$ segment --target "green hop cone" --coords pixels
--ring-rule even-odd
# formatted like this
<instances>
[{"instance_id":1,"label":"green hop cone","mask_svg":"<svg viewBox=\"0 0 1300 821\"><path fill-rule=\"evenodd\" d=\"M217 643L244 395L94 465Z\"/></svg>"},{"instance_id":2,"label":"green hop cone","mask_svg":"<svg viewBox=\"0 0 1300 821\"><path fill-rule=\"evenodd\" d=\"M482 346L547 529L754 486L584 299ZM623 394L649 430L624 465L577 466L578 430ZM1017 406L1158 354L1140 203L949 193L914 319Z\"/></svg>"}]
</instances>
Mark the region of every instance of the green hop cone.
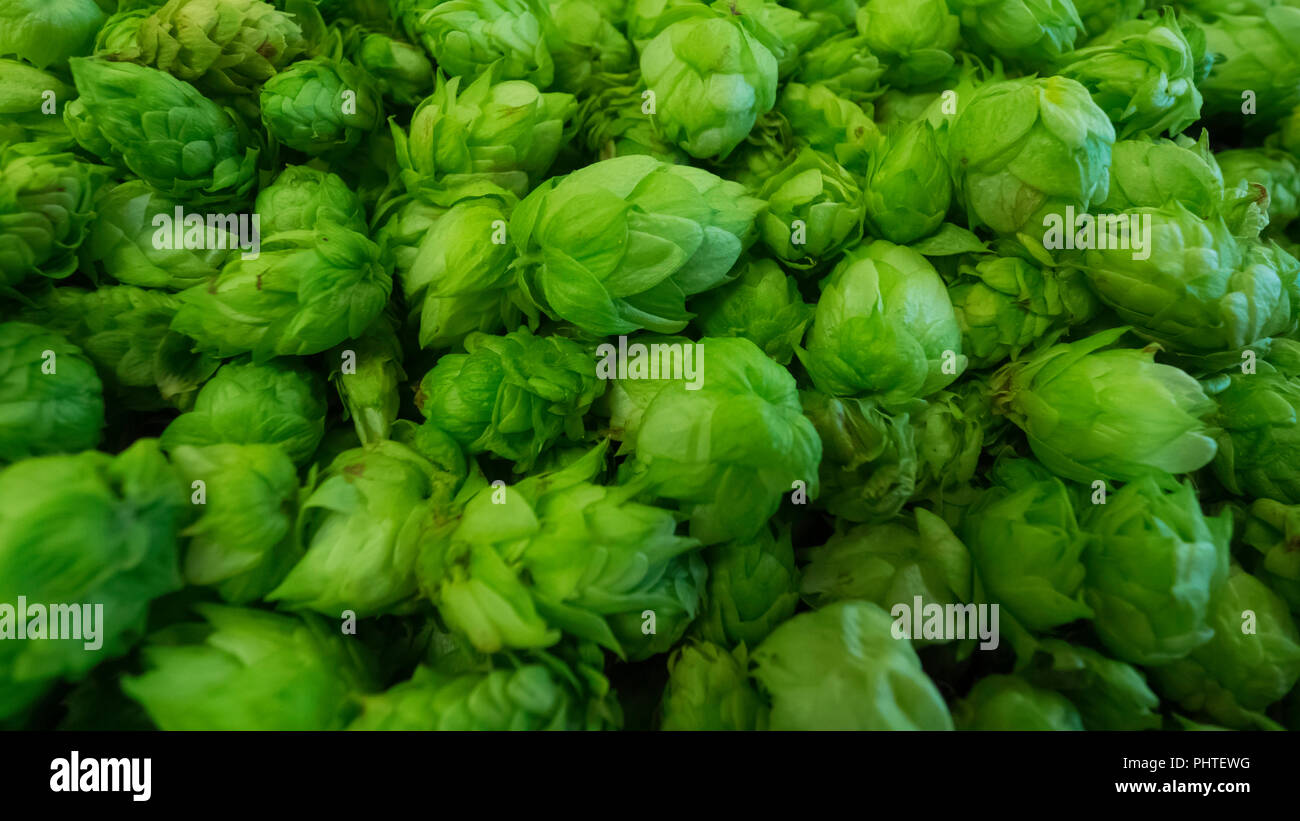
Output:
<instances>
[{"instance_id":1,"label":"green hop cone","mask_svg":"<svg viewBox=\"0 0 1300 821\"><path fill-rule=\"evenodd\" d=\"M1083 26L1086 38L1096 37L1118 24L1137 18L1146 8L1145 0L1072 0Z\"/></svg>"},{"instance_id":2,"label":"green hop cone","mask_svg":"<svg viewBox=\"0 0 1300 821\"><path fill-rule=\"evenodd\" d=\"M1092 506L1082 519L1090 540L1083 556L1087 572L1083 598L1094 613L1093 626L1112 656L1135 664L1161 665L1184 657L1215 635L1207 620L1212 596L1228 574L1228 545L1232 530L1231 516L1205 517L1190 482L1166 490L1152 477L1143 477L1110 494L1105 503Z\"/></svg>"},{"instance_id":3,"label":"green hop cone","mask_svg":"<svg viewBox=\"0 0 1300 821\"><path fill-rule=\"evenodd\" d=\"M850 250L826 279L805 347L795 349L819 390L834 396L870 395L881 398L886 405L901 405L950 385L967 365L961 350L961 335L946 288L932 265L916 251L880 239Z\"/></svg>"},{"instance_id":4,"label":"green hop cone","mask_svg":"<svg viewBox=\"0 0 1300 821\"><path fill-rule=\"evenodd\" d=\"M105 422L102 384L94 366L82 351L61 335L39 326L22 322L0 322L0 463L18 461L33 456L91 449L99 443Z\"/></svg>"},{"instance_id":5,"label":"green hop cone","mask_svg":"<svg viewBox=\"0 0 1300 821\"><path fill-rule=\"evenodd\" d=\"M965 209L972 226L985 225L997 233L1038 232L1045 216L1071 206L1080 211L1102 203L1107 197L1114 127L1083 86L1067 77L995 81L979 88L958 115L950 130L947 151L957 199Z\"/></svg>"},{"instance_id":6,"label":"green hop cone","mask_svg":"<svg viewBox=\"0 0 1300 821\"><path fill-rule=\"evenodd\" d=\"M356 193L336 174L306 166L289 165L283 169L272 184L261 189L255 201L254 210L260 221L259 229L264 235L269 236L285 231L309 230L324 221L365 233L367 229L364 207Z\"/></svg>"},{"instance_id":7,"label":"green hop cone","mask_svg":"<svg viewBox=\"0 0 1300 821\"><path fill-rule=\"evenodd\" d=\"M1272 363L1267 360L1257 364L1255 372L1237 372L1229 375L1224 386L1212 396L1218 408L1212 420L1218 432L1218 452L1213 466L1215 474L1230 492L1255 499L1271 499L1289 504L1300 504L1300 477L1296 460L1300 450L1300 369L1279 358Z\"/></svg>"},{"instance_id":8,"label":"green hop cone","mask_svg":"<svg viewBox=\"0 0 1300 821\"><path fill-rule=\"evenodd\" d=\"M861 525L836 532L825 544L809 549L806 554L801 591L817 607L849 599L869 600L891 614L901 605L911 611L918 596L925 605L934 604L941 606L971 602L973 580L971 556L966 547L940 518L922 508L915 508L914 518L906 515L885 523ZM917 648L946 641L951 637L910 636Z\"/></svg>"},{"instance_id":9,"label":"green hop cone","mask_svg":"<svg viewBox=\"0 0 1300 821\"><path fill-rule=\"evenodd\" d=\"M883 139L876 124L858 103L839 95L826 85L808 85L792 82L784 85L775 110L786 119L794 135L813 149L833 159L846 170L854 174L866 174L872 155L877 152Z\"/></svg>"},{"instance_id":10,"label":"green hop cone","mask_svg":"<svg viewBox=\"0 0 1300 821\"><path fill-rule=\"evenodd\" d=\"M382 311L392 289L391 264L377 245L360 232L328 222L319 222L314 229L287 231L265 238L258 252L233 256L211 282L194 286L179 294L183 304L171 327L194 339L197 347L223 357L249 352L261 363L275 356L315 354L346 340L359 338Z\"/></svg>"},{"instance_id":11,"label":"green hop cone","mask_svg":"<svg viewBox=\"0 0 1300 821\"><path fill-rule=\"evenodd\" d=\"M431 227L441 215L446 213L459 197L453 193L451 202L447 202L443 197L421 196L406 194L397 194L380 205L372 220L377 229L373 234L375 241L391 253L394 263L394 270L399 276L409 271L418 248ZM480 186L493 194L501 193L496 186L487 183ZM471 188L471 196L478 196L482 191Z\"/></svg>"},{"instance_id":12,"label":"green hop cone","mask_svg":"<svg viewBox=\"0 0 1300 821\"><path fill-rule=\"evenodd\" d=\"M1087 484L1099 479L1133 481L1141 477L1190 472L1211 462L1217 447L1205 420L1214 410L1214 404L1193 377L1175 367L1154 362L1154 351L1119 348L1106 349L1128 330L1118 328L1071 343L1054 345L1004 367L994 377L995 408L1026 433L1031 449L1041 462L1058 476Z\"/></svg>"},{"instance_id":13,"label":"green hop cone","mask_svg":"<svg viewBox=\"0 0 1300 821\"><path fill-rule=\"evenodd\" d=\"M222 266L240 247L239 237L227 229L230 223L215 220L200 227L185 224L186 212L179 202L138 179L129 180L105 189L95 203L95 216L90 227L90 235L81 252L82 264L93 266L95 271L128 285L181 290L206 282L218 274ZM177 208L181 208L182 220L176 220ZM178 231L182 241L175 241Z\"/></svg>"},{"instance_id":14,"label":"green hop cone","mask_svg":"<svg viewBox=\"0 0 1300 821\"><path fill-rule=\"evenodd\" d=\"M330 375L345 409L345 417L352 418L360 443L367 444L388 438L393 424L398 417L401 394L398 387L405 384L406 375L402 365L403 353L396 320L386 314L380 316L358 340L341 343L332 353L331 358L337 363Z\"/></svg>"},{"instance_id":15,"label":"green hop cone","mask_svg":"<svg viewBox=\"0 0 1300 821\"><path fill-rule=\"evenodd\" d=\"M881 94L880 82L887 68L867 47L866 38L845 31L810 48L803 54L794 78L798 83L823 86L833 93L857 103L862 103Z\"/></svg>"},{"instance_id":16,"label":"green hop cone","mask_svg":"<svg viewBox=\"0 0 1300 821\"><path fill-rule=\"evenodd\" d=\"M442 350L460 344L473 332L495 333L519 325L520 313L517 303L514 273L509 266L515 256L514 247L507 243L505 227L516 199L502 190L499 195L463 198L436 219L420 241L416 253L401 278L407 304L411 306L412 321L418 322L420 346Z\"/></svg>"},{"instance_id":17,"label":"green hop cone","mask_svg":"<svg viewBox=\"0 0 1300 821\"><path fill-rule=\"evenodd\" d=\"M108 168L79 162L71 153L56 152L51 143L0 144L0 286L14 286L35 274L55 279L65 278L77 270L76 252L85 239L92 219L96 191L108 174Z\"/></svg>"},{"instance_id":18,"label":"green hop cone","mask_svg":"<svg viewBox=\"0 0 1300 821\"><path fill-rule=\"evenodd\" d=\"M210 378L220 363L212 356L191 351L190 340L170 330L170 324L181 304L174 295L150 289L107 285L91 291L63 287L49 290L24 317L63 334L86 354L102 378L108 395L132 410L152 410L172 406L185 410L192 405L198 388Z\"/></svg>"},{"instance_id":19,"label":"green hop cone","mask_svg":"<svg viewBox=\"0 0 1300 821\"><path fill-rule=\"evenodd\" d=\"M324 388L320 377L299 364L283 361L262 364L227 363L200 389L192 410L174 419L161 436L162 446L169 451L181 445L203 446L226 443L278 445L298 466L307 463L323 436L326 408Z\"/></svg>"},{"instance_id":20,"label":"green hop cone","mask_svg":"<svg viewBox=\"0 0 1300 821\"><path fill-rule=\"evenodd\" d=\"M0 7L0 54L16 56L42 69L66 67L69 58L89 54L93 46L96 32L105 19L105 13L94 0L6 0Z\"/></svg>"},{"instance_id":21,"label":"green hop cone","mask_svg":"<svg viewBox=\"0 0 1300 821\"><path fill-rule=\"evenodd\" d=\"M876 108L877 119L883 127L894 127L895 122L906 122L917 119L926 119L934 129L940 152L947 158L949 151L950 135L957 119L982 87L1008 79L1000 62L994 59L987 65L969 54L964 54L944 82L949 88L904 97L898 111L890 111L890 98L898 92L888 92L877 101Z\"/></svg>"},{"instance_id":22,"label":"green hop cone","mask_svg":"<svg viewBox=\"0 0 1300 821\"><path fill-rule=\"evenodd\" d=\"M1214 156L1221 170L1226 187L1232 189L1243 181L1264 186L1268 193L1268 213L1270 229L1276 232L1284 230L1295 220L1300 217L1300 157L1278 149L1253 149L1245 148L1222 151Z\"/></svg>"},{"instance_id":23,"label":"green hop cone","mask_svg":"<svg viewBox=\"0 0 1300 821\"><path fill-rule=\"evenodd\" d=\"M73 132L82 146L106 160L119 161L161 193L182 199L194 206L244 198L255 184L258 155L242 125L226 111L186 83L156 69L99 59L73 58L71 68L79 95L79 110L65 106L65 120L83 111L90 119L90 145L75 128ZM105 146L111 148L111 157L102 153Z\"/></svg>"},{"instance_id":24,"label":"green hop cone","mask_svg":"<svg viewBox=\"0 0 1300 821\"><path fill-rule=\"evenodd\" d=\"M284 145L312 156L343 156L357 149L365 135L375 130L383 120L382 96L370 76L349 61L315 58L296 62L266 82L260 92L261 122L270 136Z\"/></svg>"},{"instance_id":25,"label":"green hop cone","mask_svg":"<svg viewBox=\"0 0 1300 821\"><path fill-rule=\"evenodd\" d=\"M799 599L799 572L795 566L795 557L788 527L774 535L770 527L763 527L754 539L728 542L708 548L703 555L708 568L708 582L703 595L704 604L695 628L705 641L728 647L744 644L753 648L777 626L793 614Z\"/></svg>"},{"instance_id":26,"label":"green hop cone","mask_svg":"<svg viewBox=\"0 0 1300 821\"><path fill-rule=\"evenodd\" d=\"M813 424L822 443L823 455L820 472L822 491L818 503L833 515L852 522L884 522L896 516L916 491L918 464L915 429L908 412L883 410L875 400L855 398L838 398L816 391L803 391L801 397L804 412Z\"/></svg>"},{"instance_id":27,"label":"green hop cone","mask_svg":"<svg viewBox=\"0 0 1300 821\"><path fill-rule=\"evenodd\" d=\"M940 150L933 126L923 119L889 132L883 149L872 155L865 186L867 223L873 233L897 243L906 244L934 232L944 220L952 200L952 184L946 161Z\"/></svg>"},{"instance_id":28,"label":"green hop cone","mask_svg":"<svg viewBox=\"0 0 1300 821\"><path fill-rule=\"evenodd\" d=\"M597 643L625 658L639 660L669 649L682 635L697 612L706 569L695 552L700 542L675 535L677 517L669 511L632 501L636 487L602 487L589 482L604 461L604 443L559 470L537 474L505 488L486 487L470 498L448 534L424 539L418 571L422 591L428 593L451 628L466 635L479 651L489 653L506 648L537 648L555 645L562 632Z\"/></svg>"},{"instance_id":29,"label":"green hop cone","mask_svg":"<svg viewBox=\"0 0 1300 821\"><path fill-rule=\"evenodd\" d=\"M547 43L555 65L556 86L577 91L587 91L598 85L602 75L626 73L634 64L634 49L617 26L621 21L611 8L603 8L601 0L554 0L548 4L548 14L552 22L547 32Z\"/></svg>"},{"instance_id":30,"label":"green hop cone","mask_svg":"<svg viewBox=\"0 0 1300 821\"><path fill-rule=\"evenodd\" d=\"M417 590L415 571L419 542L417 536L426 504L445 504L451 500L460 478L439 469L411 448L393 441L380 441L340 454L320 475L319 481L301 503L296 538L306 551L279 585L266 596L290 609L310 609L335 619L349 609L361 617L390 612L410 602Z\"/></svg>"},{"instance_id":31,"label":"green hop cone","mask_svg":"<svg viewBox=\"0 0 1300 821\"><path fill-rule=\"evenodd\" d=\"M1300 633L1284 601L1261 581L1234 564L1227 579L1215 595L1209 616L1214 636L1183 659L1154 669L1154 678L1162 694L1194 712L1204 714L1223 726L1245 729L1270 725L1269 720L1252 716L1285 697L1300 678Z\"/></svg>"},{"instance_id":32,"label":"green hop cone","mask_svg":"<svg viewBox=\"0 0 1300 821\"><path fill-rule=\"evenodd\" d=\"M833 259L861 238L864 213L863 194L852 175L839 165L813 149L804 149L767 180L757 195L768 202L768 209L759 217L758 224L762 240L779 260L795 268L811 268L826 260Z\"/></svg>"},{"instance_id":33,"label":"green hop cone","mask_svg":"<svg viewBox=\"0 0 1300 821\"><path fill-rule=\"evenodd\" d=\"M1084 726L1078 711L1068 699L1058 693L1032 685L1023 678L1015 675L991 675L980 679L965 698L954 707L953 716L957 729L969 731L1082 731Z\"/></svg>"},{"instance_id":34,"label":"green hop cone","mask_svg":"<svg viewBox=\"0 0 1300 821\"><path fill-rule=\"evenodd\" d=\"M784 5L794 9L820 25L823 32L836 31L853 25L858 6L856 0L789 0Z\"/></svg>"},{"instance_id":35,"label":"green hop cone","mask_svg":"<svg viewBox=\"0 0 1300 821\"><path fill-rule=\"evenodd\" d=\"M355 697L369 687L369 674L347 645L347 639L318 619L309 620L252 609L201 604L196 607L207 623L202 625L179 625L172 635L162 634L144 648L145 673L124 679L121 688L144 708L155 725L164 730L342 730L357 712Z\"/></svg>"},{"instance_id":36,"label":"green hop cone","mask_svg":"<svg viewBox=\"0 0 1300 821\"><path fill-rule=\"evenodd\" d=\"M62 117L64 102L75 96L72 88L53 74L36 68L19 60L0 58L0 143L11 143L41 140L66 141L69 134Z\"/></svg>"},{"instance_id":37,"label":"green hop cone","mask_svg":"<svg viewBox=\"0 0 1300 821\"><path fill-rule=\"evenodd\" d=\"M1159 208L1175 201L1202 219L1209 219L1219 209L1225 194L1224 178L1215 157L1209 148L1209 132L1203 128L1197 142L1182 134L1172 140L1144 138L1117 141L1113 147L1108 196L1101 206L1104 211L1121 212L1140 207Z\"/></svg>"},{"instance_id":38,"label":"green hop cone","mask_svg":"<svg viewBox=\"0 0 1300 821\"><path fill-rule=\"evenodd\" d=\"M1087 542L1077 520L1069 488L1036 464L1025 459L998 463L993 470L997 483L978 498L966 518L963 533L989 600L1007 609L1019 623L1034 631L1043 631L1093 614L1080 598L1085 571L1081 558Z\"/></svg>"},{"instance_id":39,"label":"green hop cone","mask_svg":"<svg viewBox=\"0 0 1300 821\"><path fill-rule=\"evenodd\" d=\"M77 145L90 154L115 167L123 167L121 156L116 154L113 146L99 129L95 120L83 99L75 98L67 101L63 107L63 124L66 131Z\"/></svg>"},{"instance_id":40,"label":"green hop cone","mask_svg":"<svg viewBox=\"0 0 1300 821\"><path fill-rule=\"evenodd\" d=\"M350 730L459 731L521 731L599 729L585 724L582 706L575 698L565 680L543 664L526 664L515 668L454 674L420 666L413 676L381 693L361 697L362 713L348 726Z\"/></svg>"},{"instance_id":41,"label":"green hop cone","mask_svg":"<svg viewBox=\"0 0 1300 821\"><path fill-rule=\"evenodd\" d=\"M873 603L849 600L833 604L814 612L801 614L784 623L753 651L754 676L771 699L770 729L777 730L952 730L954 722L935 684L924 672L911 642L893 637L892 617Z\"/></svg>"},{"instance_id":42,"label":"green hop cone","mask_svg":"<svg viewBox=\"0 0 1300 821\"><path fill-rule=\"evenodd\" d=\"M787 275L776 262L765 258L753 258L742 263L741 273L735 281L700 296L693 304L699 313L694 323L705 337L746 337L779 364L788 365L813 315L813 308L803 301L794 278Z\"/></svg>"},{"instance_id":43,"label":"green hop cone","mask_svg":"<svg viewBox=\"0 0 1300 821\"><path fill-rule=\"evenodd\" d=\"M11 608L21 596L34 605L70 605L94 623L82 622L84 639L30 640L13 639L12 611L6 617L6 640L0 643L0 717L10 718L60 678L78 679L103 660L125 654L144 631L150 601L179 588L176 535L184 502L178 479L152 439L141 439L115 457L96 451L34 458L0 469L0 496L7 501L0 511L0 597ZM50 619L67 619L51 609Z\"/></svg>"},{"instance_id":44,"label":"green hop cone","mask_svg":"<svg viewBox=\"0 0 1300 821\"><path fill-rule=\"evenodd\" d=\"M1294 329L1300 305L1300 282L1291 266L1274 267L1277 260L1245 252L1220 216L1202 220L1175 201L1162 208L1138 208L1126 213L1141 223L1144 235L1150 225L1150 243L1142 252L1123 248L1089 249L1083 253L1082 266L1095 293L1140 334L1175 352L1206 353L1236 350Z\"/></svg>"},{"instance_id":45,"label":"green hop cone","mask_svg":"<svg viewBox=\"0 0 1300 821\"><path fill-rule=\"evenodd\" d=\"M798 11L771 0L714 0L712 8L727 14L744 18L742 22L750 27L749 31L776 59L779 79L784 80L799 67L802 52L821 37L821 27L819 23L806 17Z\"/></svg>"},{"instance_id":46,"label":"green hop cone","mask_svg":"<svg viewBox=\"0 0 1300 821\"><path fill-rule=\"evenodd\" d=\"M169 0L139 22L134 48L128 48L120 56L164 71L193 84L207 95L218 99L254 94L258 85L264 83L310 49L311 19L305 19L303 12L316 13L312 3L291 2L286 5L298 9L298 14L282 11L264 0Z\"/></svg>"},{"instance_id":47,"label":"green hop cone","mask_svg":"<svg viewBox=\"0 0 1300 821\"><path fill-rule=\"evenodd\" d=\"M640 69L647 89L655 95L654 120L668 139L696 158L725 158L745 138L759 116L772 108L776 100L778 61L754 33L749 18L714 9L712 14L698 13L669 24L641 50Z\"/></svg>"},{"instance_id":48,"label":"green hop cone","mask_svg":"<svg viewBox=\"0 0 1300 821\"><path fill-rule=\"evenodd\" d=\"M913 424L918 461L916 492L937 495L941 503L944 491L967 484L977 472L982 448L995 444L1003 422L992 413L992 396L987 381L980 379L968 379L953 388L931 396Z\"/></svg>"},{"instance_id":49,"label":"green hop cone","mask_svg":"<svg viewBox=\"0 0 1300 821\"><path fill-rule=\"evenodd\" d=\"M348 56L351 60L374 79L385 100L400 105L415 106L433 90L435 77L432 64L421 47L394 38L382 33L371 32L363 34L354 52Z\"/></svg>"},{"instance_id":50,"label":"green hop cone","mask_svg":"<svg viewBox=\"0 0 1300 821\"><path fill-rule=\"evenodd\" d=\"M883 79L892 86L907 87L924 85L942 78L954 65L952 53L960 42L959 22L943 0L867 0L856 14L857 29L871 53L881 58L889 67Z\"/></svg>"},{"instance_id":51,"label":"green hop cone","mask_svg":"<svg viewBox=\"0 0 1300 821\"><path fill-rule=\"evenodd\" d=\"M550 179L541 184L513 211L509 233L520 255L515 265L527 297L551 315L571 322L589 333L603 335L626 334L643 328L662 333L674 333L684 328L691 316L684 306L685 297L711 289L727 281L735 262L756 237L755 220L765 204L749 195L742 185L722 179L702 169L663 163L649 156L626 156L594 163L564 177Z\"/></svg>"},{"instance_id":52,"label":"green hop cone","mask_svg":"<svg viewBox=\"0 0 1300 821\"><path fill-rule=\"evenodd\" d=\"M1111 659L1090 648L1071 645L1063 640L1049 638L1038 641L1034 655L1020 675L1035 686L1054 690L1066 696L1078 710L1085 728L1091 730L1151 730L1160 728L1159 699L1151 690L1143 673L1128 664Z\"/></svg>"},{"instance_id":53,"label":"green hop cone","mask_svg":"<svg viewBox=\"0 0 1300 821\"><path fill-rule=\"evenodd\" d=\"M1016 256L984 256L969 264L963 264L949 286L949 293L962 334L962 345L975 367L989 367L1018 356L1053 331L1085 321L1097 311L1096 299L1082 274L1073 268L1041 268Z\"/></svg>"},{"instance_id":54,"label":"green hop cone","mask_svg":"<svg viewBox=\"0 0 1300 821\"><path fill-rule=\"evenodd\" d=\"M752 192L760 191L767 181L781 172L784 167L795 160L801 151L795 146L795 137L789 122L779 113L771 111L761 116L739 146L728 157L713 164L718 173L723 177L742 184Z\"/></svg>"},{"instance_id":55,"label":"green hop cone","mask_svg":"<svg viewBox=\"0 0 1300 821\"><path fill-rule=\"evenodd\" d=\"M1300 101L1300 87L1293 81L1300 71L1300 54L1294 46L1300 39L1300 8L1277 4L1252 15L1222 14L1200 25L1205 37L1207 53L1217 55L1209 76L1197 84L1204 97L1205 115L1250 128L1270 129Z\"/></svg>"},{"instance_id":56,"label":"green hop cone","mask_svg":"<svg viewBox=\"0 0 1300 821\"><path fill-rule=\"evenodd\" d=\"M695 383L682 379L658 379L659 388L646 403L633 439L624 444L636 454L629 469L644 479L656 495L677 501L690 518L690 534L707 544L754 537L780 505L783 495L801 487L809 498L817 497L817 472L822 449L814 427L802 414L793 375L764 355L752 342L742 338L705 338L683 354L696 358Z\"/></svg>"},{"instance_id":57,"label":"green hop cone","mask_svg":"<svg viewBox=\"0 0 1300 821\"><path fill-rule=\"evenodd\" d=\"M579 135L583 138L590 153L600 160L630 155L648 155L663 162L685 164L687 157L679 148L659 134L646 110L648 98L644 97L645 91L639 87L639 74L635 72L628 76L620 75L610 78L602 78L602 87L582 101L575 116ZM619 81L635 79L637 83Z\"/></svg>"},{"instance_id":58,"label":"green hop cone","mask_svg":"<svg viewBox=\"0 0 1300 821\"><path fill-rule=\"evenodd\" d=\"M1072 0L953 0L952 7L958 14L967 40L984 52L989 52L1011 63L1034 69L1047 67L1074 48L1077 37L1083 33L1083 26Z\"/></svg>"},{"instance_id":59,"label":"green hop cone","mask_svg":"<svg viewBox=\"0 0 1300 821\"><path fill-rule=\"evenodd\" d=\"M301 553L293 540L293 523L299 486L294 464L280 447L260 444L219 444L200 447L181 445L171 449L170 456L185 487L193 489L190 498L198 517L182 533L188 540L181 568L187 584L214 587L223 600L236 605L259 601L280 582Z\"/></svg>"},{"instance_id":60,"label":"green hop cone","mask_svg":"<svg viewBox=\"0 0 1300 821\"><path fill-rule=\"evenodd\" d=\"M138 35L139 30L144 21L152 16L157 7L148 5L116 11L106 19L96 35L92 55L96 56L113 55L120 57L137 55L139 50Z\"/></svg>"},{"instance_id":61,"label":"green hop cone","mask_svg":"<svg viewBox=\"0 0 1300 821\"><path fill-rule=\"evenodd\" d=\"M489 452L516 462L516 471L528 471L539 456L563 436L578 442L583 438L582 417L605 388L605 383L597 378L595 361L590 352L579 344L559 336L539 337L522 328L499 337L475 332L465 339L466 354L445 354L421 382L415 403L422 414L457 440L470 455Z\"/></svg>"},{"instance_id":62,"label":"green hop cone","mask_svg":"<svg viewBox=\"0 0 1300 821\"><path fill-rule=\"evenodd\" d=\"M659 729L667 731L744 731L764 729L766 725L767 707L747 677L747 655L743 647L731 652L716 644L698 643L684 645L672 655L668 663L669 677L664 692Z\"/></svg>"},{"instance_id":63,"label":"green hop cone","mask_svg":"<svg viewBox=\"0 0 1300 821\"><path fill-rule=\"evenodd\" d=\"M495 183L521 198L545 176L562 145L565 122L574 114L575 104L571 93L542 93L537 86L522 80L494 81L494 72L488 72L460 90L461 78L439 77L436 91L418 105L411 118L409 136L394 124L392 128L398 160L407 189L413 192L424 187L447 190L483 180Z\"/></svg>"},{"instance_id":64,"label":"green hop cone","mask_svg":"<svg viewBox=\"0 0 1300 821\"><path fill-rule=\"evenodd\" d=\"M1125 23L1107 32L1087 46L1065 55L1058 65L1059 74L1080 82L1092 93L1094 100L1115 124L1121 140L1136 134L1155 135L1165 131L1173 137L1200 117L1202 98L1195 82L1199 57L1171 10L1158 17Z\"/></svg>"},{"instance_id":65,"label":"green hop cone","mask_svg":"<svg viewBox=\"0 0 1300 821\"><path fill-rule=\"evenodd\" d=\"M1270 144L1288 151L1296 157L1300 157L1300 104L1297 104L1290 112L1283 117L1279 125L1279 130L1269 138Z\"/></svg>"},{"instance_id":66,"label":"green hop cone","mask_svg":"<svg viewBox=\"0 0 1300 821\"><path fill-rule=\"evenodd\" d=\"M1300 582L1300 553L1292 548L1300 542L1300 506L1286 504L1269 499L1259 499L1250 505L1248 514L1244 518L1240 539L1243 544L1253 548L1256 559L1251 573L1271 583L1277 593L1285 595L1281 587L1295 587L1284 582ZM1282 586L1276 583L1284 580Z\"/></svg>"},{"instance_id":67,"label":"green hop cone","mask_svg":"<svg viewBox=\"0 0 1300 821\"><path fill-rule=\"evenodd\" d=\"M421 43L445 74L472 80L494 66L502 80L527 80L542 90L550 87L555 77L555 63L547 43L547 36L553 25L545 5L534 0L448 0L432 4L414 3L409 11L402 11L400 17L410 38Z\"/></svg>"}]
</instances>

